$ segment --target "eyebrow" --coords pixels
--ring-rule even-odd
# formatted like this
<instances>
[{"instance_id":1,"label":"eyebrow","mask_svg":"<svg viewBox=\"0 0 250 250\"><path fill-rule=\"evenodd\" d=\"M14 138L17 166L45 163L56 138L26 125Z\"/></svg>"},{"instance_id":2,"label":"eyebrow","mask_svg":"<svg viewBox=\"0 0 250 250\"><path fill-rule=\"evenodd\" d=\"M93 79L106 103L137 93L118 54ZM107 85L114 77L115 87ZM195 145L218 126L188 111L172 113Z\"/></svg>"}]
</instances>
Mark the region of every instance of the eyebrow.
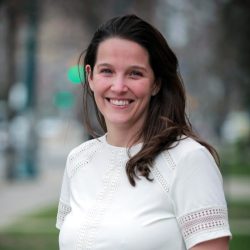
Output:
<instances>
[{"instance_id":1,"label":"eyebrow","mask_svg":"<svg viewBox=\"0 0 250 250\"><path fill-rule=\"evenodd\" d=\"M107 63L100 63L102 64L98 64L95 66L100 67L107 66L112 67L112 65Z\"/></svg>"},{"instance_id":2,"label":"eyebrow","mask_svg":"<svg viewBox=\"0 0 250 250\"><path fill-rule=\"evenodd\" d=\"M134 69L142 70L146 72L147 72L146 68L142 66L136 65L133 65L129 66L129 68ZM101 63L95 66L99 67L97 68L102 67L112 67L114 66L108 63Z\"/></svg>"},{"instance_id":3,"label":"eyebrow","mask_svg":"<svg viewBox=\"0 0 250 250\"><path fill-rule=\"evenodd\" d=\"M145 67L137 65L132 65L131 68L141 70L147 72L147 69Z\"/></svg>"}]
</instances>

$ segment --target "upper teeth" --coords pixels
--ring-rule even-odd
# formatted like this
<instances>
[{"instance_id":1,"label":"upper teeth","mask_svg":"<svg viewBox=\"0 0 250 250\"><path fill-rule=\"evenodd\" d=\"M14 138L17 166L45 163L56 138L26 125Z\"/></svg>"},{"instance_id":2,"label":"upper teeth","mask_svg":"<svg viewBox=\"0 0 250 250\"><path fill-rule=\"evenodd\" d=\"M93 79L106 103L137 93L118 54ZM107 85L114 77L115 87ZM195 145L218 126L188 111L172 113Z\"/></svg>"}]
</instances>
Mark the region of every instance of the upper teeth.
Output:
<instances>
[{"instance_id":1,"label":"upper teeth","mask_svg":"<svg viewBox=\"0 0 250 250\"><path fill-rule=\"evenodd\" d=\"M122 106L130 104L129 103L129 101L127 100L120 100L110 99L110 102L115 105Z\"/></svg>"}]
</instances>

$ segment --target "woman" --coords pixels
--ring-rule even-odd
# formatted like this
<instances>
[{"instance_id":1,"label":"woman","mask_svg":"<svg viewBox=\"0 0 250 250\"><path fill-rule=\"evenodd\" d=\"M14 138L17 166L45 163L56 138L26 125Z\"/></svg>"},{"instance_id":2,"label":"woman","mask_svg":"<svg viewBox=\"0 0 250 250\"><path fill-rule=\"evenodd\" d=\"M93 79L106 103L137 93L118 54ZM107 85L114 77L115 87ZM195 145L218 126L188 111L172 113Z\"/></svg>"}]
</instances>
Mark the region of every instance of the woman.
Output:
<instances>
[{"instance_id":1,"label":"woman","mask_svg":"<svg viewBox=\"0 0 250 250\"><path fill-rule=\"evenodd\" d=\"M71 151L68 157L62 187L57 220L57 227L61 230L59 238L60 249L127 250L133 249L148 250L177 250L188 249L197 250L228 249L228 240L231 235L229 229L226 204L223 191L221 174L216 164L217 155L214 149L195 135L185 113L185 93L180 76L177 70L178 60L159 31L135 15L126 15L111 19L96 31L86 51L84 62L86 76L84 103L88 129L95 135L95 131L91 131L90 116L88 109L88 97L93 99L96 110L96 114L104 133L101 137L85 142Z\"/></svg>"}]
</instances>

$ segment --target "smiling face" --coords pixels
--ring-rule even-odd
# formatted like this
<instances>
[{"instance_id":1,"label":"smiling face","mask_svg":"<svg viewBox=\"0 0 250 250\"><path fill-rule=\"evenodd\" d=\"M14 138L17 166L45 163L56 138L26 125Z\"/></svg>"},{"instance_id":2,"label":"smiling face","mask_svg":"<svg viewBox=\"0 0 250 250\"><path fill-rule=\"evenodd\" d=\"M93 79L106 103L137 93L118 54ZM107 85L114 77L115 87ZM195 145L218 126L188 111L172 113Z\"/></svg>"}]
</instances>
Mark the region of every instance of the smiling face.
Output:
<instances>
[{"instance_id":1,"label":"smiling face","mask_svg":"<svg viewBox=\"0 0 250 250\"><path fill-rule=\"evenodd\" d=\"M145 49L137 43L129 40L118 38L110 38L100 43L98 48L96 62L94 67L92 70L90 65L86 65L86 71L88 75L88 80L90 87L94 94L95 100L99 110L104 117L108 132L114 129L124 129L128 130L130 134L134 134L139 131L142 127L146 117L152 93L156 91L157 86L155 84L154 74L149 62L149 56L147 50Z\"/></svg>"}]
</instances>

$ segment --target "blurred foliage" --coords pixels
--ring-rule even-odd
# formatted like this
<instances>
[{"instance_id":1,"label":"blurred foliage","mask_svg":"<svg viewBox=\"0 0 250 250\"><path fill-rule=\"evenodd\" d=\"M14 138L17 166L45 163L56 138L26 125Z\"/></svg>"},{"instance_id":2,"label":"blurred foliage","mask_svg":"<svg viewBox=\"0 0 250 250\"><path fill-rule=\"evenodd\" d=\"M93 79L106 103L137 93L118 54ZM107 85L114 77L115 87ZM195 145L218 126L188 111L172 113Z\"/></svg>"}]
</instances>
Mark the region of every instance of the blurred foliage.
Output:
<instances>
[{"instance_id":1,"label":"blurred foliage","mask_svg":"<svg viewBox=\"0 0 250 250\"><path fill-rule=\"evenodd\" d=\"M249 155L250 149L250 137L246 137L237 141L236 143L229 145L226 146L221 149L221 155L222 163L221 170L224 176L225 175L250 176L250 153Z\"/></svg>"},{"instance_id":2,"label":"blurred foliage","mask_svg":"<svg viewBox=\"0 0 250 250\"><path fill-rule=\"evenodd\" d=\"M250 221L250 200L248 201L242 201L238 202L232 201L228 201L228 206L229 218L232 219L249 219ZM250 228L250 223L249 225L249 230Z\"/></svg>"}]
</instances>

